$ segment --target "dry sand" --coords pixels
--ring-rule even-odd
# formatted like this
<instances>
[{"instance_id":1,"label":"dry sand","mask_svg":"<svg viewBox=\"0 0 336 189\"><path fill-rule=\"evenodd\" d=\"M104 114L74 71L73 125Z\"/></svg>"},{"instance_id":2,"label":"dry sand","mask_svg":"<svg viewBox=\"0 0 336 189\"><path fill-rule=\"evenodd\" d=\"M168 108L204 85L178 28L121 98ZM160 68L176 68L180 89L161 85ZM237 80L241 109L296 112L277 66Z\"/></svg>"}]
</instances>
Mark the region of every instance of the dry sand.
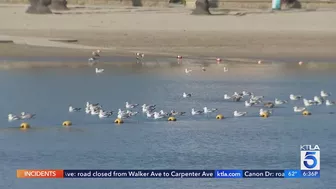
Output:
<instances>
[{"instance_id":1,"label":"dry sand","mask_svg":"<svg viewBox=\"0 0 336 189\"><path fill-rule=\"evenodd\" d=\"M287 57L299 59L331 59L336 58L335 50L336 44L336 12L330 11L298 12L287 12L248 14L244 16L216 15L210 16L196 16L190 15L190 10L182 8L148 9L143 8L131 9L123 8L87 9L74 9L63 14L45 15L29 15L24 13L25 6L14 6L10 7L0 7L0 38L18 39L21 43L35 46L0 44L0 56L56 56L85 56L90 55L91 49L100 48L111 55L117 53L130 54L137 51L155 54L167 54L173 56L179 54L185 56L199 56L257 58L282 58ZM47 41L51 38L74 38L80 41L74 45L59 45L60 43L51 43ZM76 12L82 12L82 14L73 14Z\"/></svg>"}]
</instances>

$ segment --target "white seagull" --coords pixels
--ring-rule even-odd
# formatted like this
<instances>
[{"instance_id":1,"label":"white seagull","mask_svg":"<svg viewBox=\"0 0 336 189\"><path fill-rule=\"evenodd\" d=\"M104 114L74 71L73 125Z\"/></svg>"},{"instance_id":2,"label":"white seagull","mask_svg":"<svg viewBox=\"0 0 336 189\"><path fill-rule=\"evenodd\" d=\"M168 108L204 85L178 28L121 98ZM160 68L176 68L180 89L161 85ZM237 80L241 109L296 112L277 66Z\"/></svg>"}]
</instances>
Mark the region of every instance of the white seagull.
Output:
<instances>
[{"instance_id":1,"label":"white seagull","mask_svg":"<svg viewBox=\"0 0 336 189\"><path fill-rule=\"evenodd\" d=\"M251 96L253 94L251 92L243 91L242 92L243 96Z\"/></svg>"},{"instance_id":2,"label":"white seagull","mask_svg":"<svg viewBox=\"0 0 336 189\"><path fill-rule=\"evenodd\" d=\"M194 115L199 115L205 113L203 111L199 110L195 111L194 107L193 109L192 107L191 114Z\"/></svg>"},{"instance_id":3,"label":"white seagull","mask_svg":"<svg viewBox=\"0 0 336 189\"><path fill-rule=\"evenodd\" d=\"M278 105L285 104L289 102L285 100L280 100L276 98L275 100L275 104Z\"/></svg>"},{"instance_id":4,"label":"white seagull","mask_svg":"<svg viewBox=\"0 0 336 189\"><path fill-rule=\"evenodd\" d=\"M35 117L37 115L35 114L28 114L24 112L21 112L21 119L31 119Z\"/></svg>"},{"instance_id":5,"label":"white seagull","mask_svg":"<svg viewBox=\"0 0 336 189\"><path fill-rule=\"evenodd\" d=\"M316 103L317 102L318 105L324 104L323 103L324 100L320 97L316 96L315 95L313 99Z\"/></svg>"},{"instance_id":6,"label":"white seagull","mask_svg":"<svg viewBox=\"0 0 336 189\"><path fill-rule=\"evenodd\" d=\"M80 108L75 108L70 105L69 108L69 112L78 112L82 109Z\"/></svg>"},{"instance_id":7,"label":"white seagull","mask_svg":"<svg viewBox=\"0 0 336 189\"><path fill-rule=\"evenodd\" d=\"M161 114L157 112L154 112L154 119L160 119L165 117L163 115L159 115Z\"/></svg>"},{"instance_id":8,"label":"white seagull","mask_svg":"<svg viewBox=\"0 0 336 189\"><path fill-rule=\"evenodd\" d=\"M183 98L187 98L191 97L191 94L188 93L188 94L184 92L183 94Z\"/></svg>"},{"instance_id":9,"label":"white seagull","mask_svg":"<svg viewBox=\"0 0 336 189\"><path fill-rule=\"evenodd\" d=\"M101 118L107 118L109 117L114 113L110 112L106 112L101 109L100 109L98 117Z\"/></svg>"},{"instance_id":10,"label":"white seagull","mask_svg":"<svg viewBox=\"0 0 336 189\"><path fill-rule=\"evenodd\" d=\"M8 121L20 120L18 119L20 119L20 117L12 114L8 114Z\"/></svg>"},{"instance_id":11,"label":"white seagull","mask_svg":"<svg viewBox=\"0 0 336 189\"><path fill-rule=\"evenodd\" d=\"M223 70L224 72L228 72L229 71L227 67L224 67Z\"/></svg>"},{"instance_id":12,"label":"white seagull","mask_svg":"<svg viewBox=\"0 0 336 189\"><path fill-rule=\"evenodd\" d=\"M290 96L290 100L294 100L292 101L297 100L298 100L302 98L302 95L298 95L290 94L289 98Z\"/></svg>"},{"instance_id":13,"label":"white seagull","mask_svg":"<svg viewBox=\"0 0 336 189\"><path fill-rule=\"evenodd\" d=\"M151 111L146 111L146 114L147 118L152 118L154 114L155 113L149 112Z\"/></svg>"},{"instance_id":14,"label":"white seagull","mask_svg":"<svg viewBox=\"0 0 336 189\"><path fill-rule=\"evenodd\" d=\"M251 98L253 101L262 101L264 97L265 96L256 96L253 94L252 93Z\"/></svg>"},{"instance_id":15,"label":"white seagull","mask_svg":"<svg viewBox=\"0 0 336 189\"><path fill-rule=\"evenodd\" d=\"M129 102L126 102L126 109L131 109L136 107L140 104L129 104Z\"/></svg>"},{"instance_id":16,"label":"white seagull","mask_svg":"<svg viewBox=\"0 0 336 189\"><path fill-rule=\"evenodd\" d=\"M103 73L104 71L104 69L102 69L96 68L95 71L97 73Z\"/></svg>"},{"instance_id":17,"label":"white seagull","mask_svg":"<svg viewBox=\"0 0 336 189\"><path fill-rule=\"evenodd\" d=\"M319 103L317 102L312 100L308 100L304 98L303 101L303 102L306 107L309 106L316 105Z\"/></svg>"},{"instance_id":18,"label":"white seagull","mask_svg":"<svg viewBox=\"0 0 336 189\"><path fill-rule=\"evenodd\" d=\"M331 96L331 93L328 93L323 90L320 92L321 97L325 98L326 97Z\"/></svg>"},{"instance_id":19,"label":"white seagull","mask_svg":"<svg viewBox=\"0 0 336 189\"><path fill-rule=\"evenodd\" d=\"M250 107L256 104L254 103L256 102L251 102L245 101L245 107Z\"/></svg>"},{"instance_id":20,"label":"white seagull","mask_svg":"<svg viewBox=\"0 0 336 189\"><path fill-rule=\"evenodd\" d=\"M227 100L231 99L231 97L229 95L225 94L224 95L224 99Z\"/></svg>"},{"instance_id":21,"label":"white seagull","mask_svg":"<svg viewBox=\"0 0 336 189\"><path fill-rule=\"evenodd\" d=\"M187 74L188 74L192 72L192 70L187 68L185 70L186 75Z\"/></svg>"},{"instance_id":22,"label":"white seagull","mask_svg":"<svg viewBox=\"0 0 336 189\"><path fill-rule=\"evenodd\" d=\"M138 112L133 112L129 110L127 110L126 113L130 116L134 116L138 114Z\"/></svg>"},{"instance_id":23,"label":"white seagull","mask_svg":"<svg viewBox=\"0 0 336 189\"><path fill-rule=\"evenodd\" d=\"M93 57L92 57L88 59L88 63L90 66L95 65L97 64L98 60L97 58Z\"/></svg>"},{"instance_id":24,"label":"white seagull","mask_svg":"<svg viewBox=\"0 0 336 189\"><path fill-rule=\"evenodd\" d=\"M205 114L214 112L218 110L217 108L209 109L206 107L205 108L204 106L203 111Z\"/></svg>"},{"instance_id":25,"label":"white seagull","mask_svg":"<svg viewBox=\"0 0 336 189\"><path fill-rule=\"evenodd\" d=\"M328 100L326 100L326 104L327 106L331 106L336 104L336 102Z\"/></svg>"},{"instance_id":26,"label":"white seagull","mask_svg":"<svg viewBox=\"0 0 336 189\"><path fill-rule=\"evenodd\" d=\"M246 112L242 112L234 111L233 113L234 117L239 117L244 116L248 113Z\"/></svg>"},{"instance_id":27,"label":"white seagull","mask_svg":"<svg viewBox=\"0 0 336 189\"><path fill-rule=\"evenodd\" d=\"M143 103L142 108L143 113L146 113L148 111L153 111L155 109L156 105L150 105L144 104Z\"/></svg>"},{"instance_id":28,"label":"white seagull","mask_svg":"<svg viewBox=\"0 0 336 189\"><path fill-rule=\"evenodd\" d=\"M296 112L302 112L306 110L307 109L303 107L299 107L295 106L293 108L295 113Z\"/></svg>"},{"instance_id":29,"label":"white seagull","mask_svg":"<svg viewBox=\"0 0 336 189\"><path fill-rule=\"evenodd\" d=\"M178 112L174 110L170 110L172 111L170 112L172 116L178 116L178 115L182 116L186 114L186 112Z\"/></svg>"}]
</instances>

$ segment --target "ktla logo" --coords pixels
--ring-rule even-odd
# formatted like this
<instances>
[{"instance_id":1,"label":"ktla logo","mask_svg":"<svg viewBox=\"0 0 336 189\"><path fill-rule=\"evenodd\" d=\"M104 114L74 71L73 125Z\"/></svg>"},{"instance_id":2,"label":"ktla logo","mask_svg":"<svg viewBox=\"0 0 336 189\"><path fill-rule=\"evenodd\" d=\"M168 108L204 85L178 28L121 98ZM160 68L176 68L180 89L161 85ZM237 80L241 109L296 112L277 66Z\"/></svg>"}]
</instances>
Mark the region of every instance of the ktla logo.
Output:
<instances>
[{"instance_id":1,"label":"ktla logo","mask_svg":"<svg viewBox=\"0 0 336 189\"><path fill-rule=\"evenodd\" d=\"M300 146L301 154L301 170L320 170L320 149L318 145L302 145Z\"/></svg>"}]
</instances>

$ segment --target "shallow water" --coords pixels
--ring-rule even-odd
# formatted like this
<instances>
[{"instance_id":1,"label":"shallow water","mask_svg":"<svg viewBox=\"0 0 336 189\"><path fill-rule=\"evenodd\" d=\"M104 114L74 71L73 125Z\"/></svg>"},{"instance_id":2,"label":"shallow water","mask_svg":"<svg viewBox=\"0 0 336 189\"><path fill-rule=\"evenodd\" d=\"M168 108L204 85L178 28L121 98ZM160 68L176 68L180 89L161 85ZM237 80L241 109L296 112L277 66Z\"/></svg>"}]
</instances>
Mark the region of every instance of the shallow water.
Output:
<instances>
[{"instance_id":1,"label":"shallow water","mask_svg":"<svg viewBox=\"0 0 336 189\"><path fill-rule=\"evenodd\" d=\"M244 64L226 65L230 72L223 72L223 65L209 65L203 73L199 66L187 67L193 69L191 76L184 74L185 65L181 64L158 65L152 63L150 67L137 65L121 67L102 65L106 72L100 75L95 74L93 68L44 68L0 70L1 101L0 118L0 161L3 166L0 170L0 188L32 188L48 186L48 188L80 188L85 189L98 188L145 188L149 189L164 188L194 188L198 189L211 188L268 188L276 189L307 188L333 188L332 173L335 166L334 158L336 153L334 149L336 132L334 125L335 117L336 107L327 107L323 105L311 108L312 116L304 117L299 114L294 114L292 107L296 105L303 106L302 101L292 102L274 109L274 115L266 119L257 117L259 107L245 108L242 102L232 102L223 100L223 95L244 90L253 92L257 95L265 95L266 100L288 99L290 93L303 95L310 99L324 89L336 95L335 81L336 77L335 64L308 64L304 65L282 64L248 65ZM320 179L247 179L243 180L219 179L87 179L83 180L75 179L16 179L16 169L299 169L299 148L300 144L318 144L321 148L321 164L322 174ZM154 121L146 118L141 114L118 126L113 123L115 116L110 119L101 120L97 117L80 113L68 113L68 106L84 107L86 101L101 103L105 109L115 111L119 108L124 108L124 102L156 104L158 108L168 111L172 109L189 112L187 116L177 118L178 122ZM21 122L7 122L6 115L10 112L17 114L22 111L36 113L38 118L28 121L33 127L25 132L17 129ZM200 109L205 106L218 109L227 119L215 120L216 113L209 116L189 116L190 108ZM248 117L232 118L233 110L248 111ZM75 124L70 128L64 128L59 125L65 120L70 120ZM186 100L181 97L183 92L192 93L192 98Z\"/></svg>"}]
</instances>

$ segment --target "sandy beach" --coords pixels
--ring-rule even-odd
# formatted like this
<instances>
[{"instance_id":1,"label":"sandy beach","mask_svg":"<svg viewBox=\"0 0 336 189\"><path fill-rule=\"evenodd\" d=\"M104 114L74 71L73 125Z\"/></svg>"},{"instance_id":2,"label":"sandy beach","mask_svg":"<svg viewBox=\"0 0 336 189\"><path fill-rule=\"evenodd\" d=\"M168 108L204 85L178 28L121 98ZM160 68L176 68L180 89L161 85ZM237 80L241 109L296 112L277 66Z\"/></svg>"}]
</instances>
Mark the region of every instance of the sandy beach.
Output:
<instances>
[{"instance_id":1,"label":"sandy beach","mask_svg":"<svg viewBox=\"0 0 336 189\"><path fill-rule=\"evenodd\" d=\"M190 10L178 7L174 8L115 8L111 7L98 9L82 8L73 8L69 11L51 15L33 15L25 14L26 6L15 6L7 7L1 6L0 11L0 17L10 19L3 19L0 28L0 39L12 39L16 44L0 44L0 56L89 56L93 49L100 48L108 55L119 54L130 55L138 51L150 54L176 56L177 54L185 56L201 56L243 58L284 58L288 57L294 59L331 59L336 58L334 47L336 46L336 23L332 20L336 15L334 11L288 11L272 13L266 12L248 13L243 16L224 15L196 16L190 15ZM77 39L78 42L69 44L65 43L47 41L52 38L66 38Z\"/></svg>"}]
</instances>

